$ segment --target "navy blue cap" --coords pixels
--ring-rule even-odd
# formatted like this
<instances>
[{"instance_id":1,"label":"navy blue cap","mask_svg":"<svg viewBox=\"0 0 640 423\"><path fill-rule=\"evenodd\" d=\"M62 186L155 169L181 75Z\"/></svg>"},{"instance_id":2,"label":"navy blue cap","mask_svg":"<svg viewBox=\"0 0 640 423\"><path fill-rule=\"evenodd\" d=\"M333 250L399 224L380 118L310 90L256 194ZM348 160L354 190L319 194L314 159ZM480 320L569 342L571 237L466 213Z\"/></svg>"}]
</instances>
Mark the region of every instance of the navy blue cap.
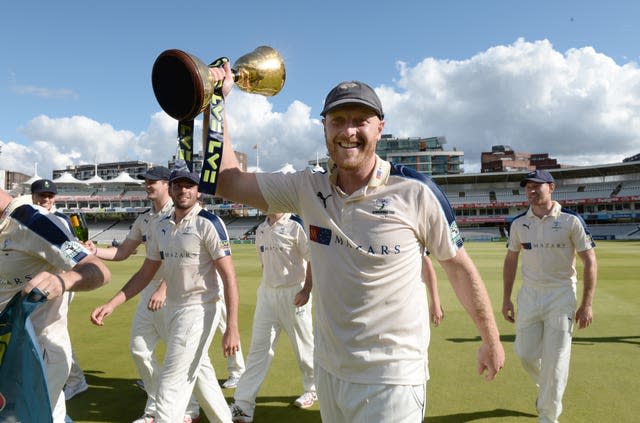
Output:
<instances>
[{"instance_id":1,"label":"navy blue cap","mask_svg":"<svg viewBox=\"0 0 640 423\"><path fill-rule=\"evenodd\" d=\"M196 172L192 172L185 168L178 169L174 169L171 173L169 179L170 183L180 179L186 179L198 185L199 181L199 176Z\"/></svg>"},{"instance_id":2,"label":"navy blue cap","mask_svg":"<svg viewBox=\"0 0 640 423\"><path fill-rule=\"evenodd\" d=\"M520 183L520 186L523 187L525 186L527 182L546 183L556 183L553 177L548 171L544 170L536 170L529 173L524 177Z\"/></svg>"},{"instance_id":3,"label":"navy blue cap","mask_svg":"<svg viewBox=\"0 0 640 423\"><path fill-rule=\"evenodd\" d=\"M163 166L155 166L147 169L146 173L137 176L138 179L161 180L169 180L170 176L170 170Z\"/></svg>"},{"instance_id":4,"label":"navy blue cap","mask_svg":"<svg viewBox=\"0 0 640 423\"><path fill-rule=\"evenodd\" d=\"M383 108L379 98L373 89L368 85L359 81L344 81L339 84L330 91L325 100L324 107L320 114L324 117L332 110L340 106L348 104L357 104L365 106L373 110L381 120L384 118Z\"/></svg>"},{"instance_id":5,"label":"navy blue cap","mask_svg":"<svg viewBox=\"0 0 640 423\"><path fill-rule=\"evenodd\" d=\"M46 179L39 179L41 180L34 181L31 185L31 193L33 194L38 193L42 193L46 192L48 193L57 194L57 189L56 185L53 181Z\"/></svg>"}]
</instances>

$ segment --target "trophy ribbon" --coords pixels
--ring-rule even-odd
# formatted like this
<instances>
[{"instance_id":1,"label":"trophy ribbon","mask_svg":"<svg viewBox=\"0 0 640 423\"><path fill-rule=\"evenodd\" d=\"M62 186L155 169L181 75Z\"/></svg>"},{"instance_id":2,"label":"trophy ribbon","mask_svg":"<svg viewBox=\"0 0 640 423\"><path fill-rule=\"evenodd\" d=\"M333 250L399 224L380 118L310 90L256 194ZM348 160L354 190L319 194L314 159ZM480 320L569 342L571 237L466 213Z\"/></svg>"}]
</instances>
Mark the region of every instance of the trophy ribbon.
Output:
<instances>
[{"instance_id":1,"label":"trophy ribbon","mask_svg":"<svg viewBox=\"0 0 640 423\"><path fill-rule=\"evenodd\" d=\"M178 150L177 159L185 162L190 172L193 171L193 150L194 146L193 143L194 119L184 120L179 122L178 129Z\"/></svg>"},{"instance_id":2,"label":"trophy ribbon","mask_svg":"<svg viewBox=\"0 0 640 423\"><path fill-rule=\"evenodd\" d=\"M209 123L207 136L203 148L203 165L198 189L200 193L215 195L217 184L217 177L222 157L224 133L224 100L222 92L222 80L215 87L211 96L208 119ZM227 57L222 57L211 63L208 67L220 67L229 61Z\"/></svg>"}]
</instances>

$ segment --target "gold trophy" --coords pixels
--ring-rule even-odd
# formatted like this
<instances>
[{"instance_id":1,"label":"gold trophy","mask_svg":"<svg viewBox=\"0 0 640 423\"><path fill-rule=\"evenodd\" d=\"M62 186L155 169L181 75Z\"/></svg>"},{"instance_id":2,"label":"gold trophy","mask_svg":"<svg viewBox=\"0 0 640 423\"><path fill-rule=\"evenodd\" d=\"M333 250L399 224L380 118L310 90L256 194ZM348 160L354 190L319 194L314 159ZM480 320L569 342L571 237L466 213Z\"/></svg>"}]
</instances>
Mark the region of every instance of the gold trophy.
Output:
<instances>
[{"instance_id":1,"label":"gold trophy","mask_svg":"<svg viewBox=\"0 0 640 423\"><path fill-rule=\"evenodd\" d=\"M163 52L158 56L153 66L152 75L152 82L154 93L159 104L166 113L178 121L184 121L192 119L207 108L215 87L209 74L209 67L193 55L177 49L171 49ZM283 60L276 50L267 46L260 46L252 52L240 57L232 67L236 86L244 91L269 96L276 95L284 85L286 74Z\"/></svg>"}]
</instances>

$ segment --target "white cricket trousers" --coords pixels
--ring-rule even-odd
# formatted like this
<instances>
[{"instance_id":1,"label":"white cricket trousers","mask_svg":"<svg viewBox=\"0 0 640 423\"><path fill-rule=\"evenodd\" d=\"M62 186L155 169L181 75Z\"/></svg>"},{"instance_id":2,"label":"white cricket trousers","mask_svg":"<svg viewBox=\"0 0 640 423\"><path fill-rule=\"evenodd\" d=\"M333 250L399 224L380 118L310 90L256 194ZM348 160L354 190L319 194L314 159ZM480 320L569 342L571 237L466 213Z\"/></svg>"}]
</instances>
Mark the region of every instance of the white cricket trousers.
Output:
<instances>
[{"instance_id":1,"label":"white cricket trousers","mask_svg":"<svg viewBox=\"0 0 640 423\"><path fill-rule=\"evenodd\" d=\"M174 423L181 422L192 390L210 422L231 422L231 413L223 394L208 354L214 331L218 324L221 309L220 300L216 302L186 306L167 306L168 320L168 334L164 364L161 371L156 406L156 423Z\"/></svg>"},{"instance_id":2,"label":"white cricket trousers","mask_svg":"<svg viewBox=\"0 0 640 423\"><path fill-rule=\"evenodd\" d=\"M539 416L539 421L545 423L556 423L562 411L562 399L568 381L573 323L576 306L576 297L575 284L564 287L554 288L523 285L518 293L517 299L518 307L516 322L515 352L525 369L539 388L536 406Z\"/></svg>"},{"instance_id":3,"label":"white cricket trousers","mask_svg":"<svg viewBox=\"0 0 640 423\"><path fill-rule=\"evenodd\" d=\"M321 418L323 422L340 423L420 423L424 420L426 405L426 384L420 385L365 384L348 382L331 374L320 367L316 366L317 393L320 406Z\"/></svg>"},{"instance_id":4,"label":"white cricket trousers","mask_svg":"<svg viewBox=\"0 0 640 423\"><path fill-rule=\"evenodd\" d=\"M299 368L302 373L304 392L315 391L313 356L313 338L311 297L303 307L295 307L294 302L295 295L302 289L302 284L288 287L270 288L261 284L257 291L256 307L253 320L251 345L247 359L247 367L239 382L234 395L235 403L250 415L254 414L257 394L265 378L273 359L275 347L278 341L280 333L283 329L290 340Z\"/></svg>"},{"instance_id":5,"label":"white cricket trousers","mask_svg":"<svg viewBox=\"0 0 640 423\"><path fill-rule=\"evenodd\" d=\"M60 296L37 308L30 316L43 357L48 386L50 402L53 410L52 414L54 423L64 423L66 412L66 406L63 388L69 375L71 364L71 343L67 327L68 297Z\"/></svg>"},{"instance_id":6,"label":"white cricket trousers","mask_svg":"<svg viewBox=\"0 0 640 423\"><path fill-rule=\"evenodd\" d=\"M83 371L79 364L77 357L74 350L72 349L71 363L71 367L69 375L65 385L70 386L75 386L84 382L86 382L85 376ZM67 299L67 304L69 307L76 293L67 291L63 294Z\"/></svg>"},{"instance_id":7,"label":"white cricket trousers","mask_svg":"<svg viewBox=\"0 0 640 423\"><path fill-rule=\"evenodd\" d=\"M148 310L148 304L151 297L158 287L161 281L153 281L141 292L140 299L137 305L131 327L130 348L134 363L144 384L147 397L144 413L155 416L156 412L156 394L159 384L160 370L163 365L159 362L155 353L155 349L159 341L165 342L168 336L167 327L167 317L166 306L156 311ZM199 415L199 405L192 395L185 413L193 417Z\"/></svg>"}]
</instances>

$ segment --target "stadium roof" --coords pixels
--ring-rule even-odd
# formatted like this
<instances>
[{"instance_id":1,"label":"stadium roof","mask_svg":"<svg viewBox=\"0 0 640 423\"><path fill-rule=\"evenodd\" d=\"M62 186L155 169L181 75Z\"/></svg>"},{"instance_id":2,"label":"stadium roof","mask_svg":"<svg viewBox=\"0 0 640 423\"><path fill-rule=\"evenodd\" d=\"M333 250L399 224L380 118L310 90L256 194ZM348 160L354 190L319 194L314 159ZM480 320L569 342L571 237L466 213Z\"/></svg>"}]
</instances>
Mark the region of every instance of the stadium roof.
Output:
<instances>
[{"instance_id":1,"label":"stadium roof","mask_svg":"<svg viewBox=\"0 0 640 423\"><path fill-rule=\"evenodd\" d=\"M52 180L57 184L63 184L67 183L74 184L85 184L86 182L75 178L72 174L68 172L64 172L59 178Z\"/></svg>"},{"instance_id":2,"label":"stadium roof","mask_svg":"<svg viewBox=\"0 0 640 423\"><path fill-rule=\"evenodd\" d=\"M104 181L108 184L113 183L131 183L139 185L144 181L132 178L128 172L123 171L118 174L118 176L112 179Z\"/></svg>"},{"instance_id":3,"label":"stadium roof","mask_svg":"<svg viewBox=\"0 0 640 423\"><path fill-rule=\"evenodd\" d=\"M601 177L619 175L634 173L640 173L640 161L633 162L624 162L612 164L554 169L548 171L558 180L578 178L597 177ZM528 171L515 171L511 172L477 173L471 174L449 175L433 175L432 179L441 185L456 184L490 183L493 182L519 182Z\"/></svg>"}]
</instances>

